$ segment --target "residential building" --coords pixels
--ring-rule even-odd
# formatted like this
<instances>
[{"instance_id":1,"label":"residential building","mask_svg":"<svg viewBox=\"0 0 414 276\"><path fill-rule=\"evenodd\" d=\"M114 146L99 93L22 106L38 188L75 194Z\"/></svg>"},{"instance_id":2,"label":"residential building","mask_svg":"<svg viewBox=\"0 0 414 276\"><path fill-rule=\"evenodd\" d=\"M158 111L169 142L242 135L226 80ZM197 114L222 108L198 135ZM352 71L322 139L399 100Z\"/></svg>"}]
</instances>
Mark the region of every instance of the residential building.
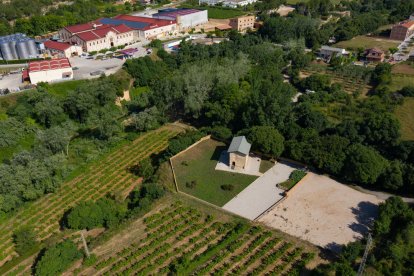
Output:
<instances>
[{"instance_id":1,"label":"residential building","mask_svg":"<svg viewBox=\"0 0 414 276\"><path fill-rule=\"evenodd\" d=\"M319 56L326 61L330 61L333 56L344 56L349 54L345 49L341 48L337 48L324 45L325 46L322 46L319 52Z\"/></svg>"},{"instance_id":2,"label":"residential building","mask_svg":"<svg viewBox=\"0 0 414 276\"><path fill-rule=\"evenodd\" d=\"M248 159L251 146L251 145L247 140L245 136L239 136L233 138L227 152L228 152L229 156L229 166L233 169L244 169L247 164Z\"/></svg>"},{"instance_id":3,"label":"residential building","mask_svg":"<svg viewBox=\"0 0 414 276\"><path fill-rule=\"evenodd\" d=\"M372 62L383 62L385 57L385 52L378 48L370 48L372 49L367 49L365 52L365 57L367 61Z\"/></svg>"},{"instance_id":4,"label":"residential building","mask_svg":"<svg viewBox=\"0 0 414 276\"><path fill-rule=\"evenodd\" d=\"M183 30L195 27L204 24L208 22L208 10L186 9L182 8L182 9L169 8L167 9L159 10L158 13L153 14L152 17L158 19L162 19L172 21L176 21L177 27L181 30Z\"/></svg>"},{"instance_id":5,"label":"residential building","mask_svg":"<svg viewBox=\"0 0 414 276\"><path fill-rule=\"evenodd\" d=\"M168 20L146 17L135 16L127 15L119 15L112 18L107 18L99 19L98 21L103 24L116 25L123 24L136 31L137 31L139 38L152 39L164 37L178 34L178 30L177 25L175 20Z\"/></svg>"},{"instance_id":6,"label":"residential building","mask_svg":"<svg viewBox=\"0 0 414 276\"><path fill-rule=\"evenodd\" d=\"M83 51L81 46L77 45L72 45L68 43L59 42L55 41L48 40L43 43L46 50L49 51L49 54L54 57L63 58L68 58L72 56L77 56L81 55Z\"/></svg>"},{"instance_id":7,"label":"residential building","mask_svg":"<svg viewBox=\"0 0 414 276\"><path fill-rule=\"evenodd\" d=\"M73 79L73 71L70 63L67 58L63 58L59 59L55 59L30 62L28 66L28 69L23 71L23 79L29 77L32 84L36 84L40 82L53 82L65 80L69 80Z\"/></svg>"},{"instance_id":8,"label":"residential building","mask_svg":"<svg viewBox=\"0 0 414 276\"><path fill-rule=\"evenodd\" d=\"M247 30L252 29L254 28L255 18L254 16L243 16L239 17L230 19L229 25L233 28L232 29L239 31L239 32L243 32Z\"/></svg>"},{"instance_id":9,"label":"residential building","mask_svg":"<svg viewBox=\"0 0 414 276\"><path fill-rule=\"evenodd\" d=\"M137 35L136 31L123 24L114 26L110 25L104 25L105 27L93 30L83 32L75 34L70 40L71 44L81 45L83 50L86 52L99 51L104 49L108 49L112 47L116 47L126 45L135 42L137 39Z\"/></svg>"},{"instance_id":10,"label":"residential building","mask_svg":"<svg viewBox=\"0 0 414 276\"><path fill-rule=\"evenodd\" d=\"M393 26L391 31L390 38L390 39L403 41L414 33L414 21L403 21L405 22L401 22Z\"/></svg>"}]
</instances>

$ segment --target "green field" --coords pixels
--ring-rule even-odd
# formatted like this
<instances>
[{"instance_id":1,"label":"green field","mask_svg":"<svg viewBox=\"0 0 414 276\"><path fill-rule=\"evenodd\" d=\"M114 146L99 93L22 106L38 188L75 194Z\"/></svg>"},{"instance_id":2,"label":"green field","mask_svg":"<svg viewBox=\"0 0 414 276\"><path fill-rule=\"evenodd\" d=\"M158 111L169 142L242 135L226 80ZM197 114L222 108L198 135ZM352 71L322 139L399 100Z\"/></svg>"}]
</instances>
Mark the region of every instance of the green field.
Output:
<instances>
[{"instance_id":1,"label":"green field","mask_svg":"<svg viewBox=\"0 0 414 276\"><path fill-rule=\"evenodd\" d=\"M178 184L180 191L184 192L219 206L222 206L255 180L258 177L221 171L216 171L215 168L221 152L226 149L225 144L210 139L201 143L184 153L173 159L174 168ZM220 187L225 184L229 184L233 185L234 189L230 191L224 190ZM195 186L191 188L187 186L195 180Z\"/></svg>"},{"instance_id":2,"label":"green field","mask_svg":"<svg viewBox=\"0 0 414 276\"><path fill-rule=\"evenodd\" d=\"M414 86L414 76L407 75L393 74L391 82L392 83L388 85L388 87L392 92L397 91L401 89L406 86Z\"/></svg>"},{"instance_id":3,"label":"green field","mask_svg":"<svg viewBox=\"0 0 414 276\"><path fill-rule=\"evenodd\" d=\"M414 141L414 121L413 123L414 117L414 98L405 98L404 100L404 104L396 109L395 113L401 124L401 128L402 140L405 140Z\"/></svg>"},{"instance_id":4,"label":"green field","mask_svg":"<svg viewBox=\"0 0 414 276\"><path fill-rule=\"evenodd\" d=\"M399 44L398 42L386 39L387 38L380 38L364 36L356 36L350 40L338 42L333 46L336 47L343 48L355 51L359 48L367 49L368 48L372 48L376 47L381 49L384 51L388 51L389 48L393 48L398 46Z\"/></svg>"},{"instance_id":5,"label":"green field","mask_svg":"<svg viewBox=\"0 0 414 276\"><path fill-rule=\"evenodd\" d=\"M124 198L130 191L134 187L140 183L139 177L131 173L128 169L150 155L158 153L164 150L168 145L169 140L183 130L181 126L171 125L166 125L157 130L146 133L142 135L132 142L121 144L100 159L86 167L81 171L75 172L70 180L63 184L55 193L44 196L38 200L32 202L21 208L11 217L3 220L0 224L0 264L5 260L14 258L18 255L14 250L12 236L14 231L20 227L25 226L35 229L38 240L43 241L54 235L61 233L59 221L67 210L79 202L89 200L96 200L103 197L108 194L112 194Z\"/></svg>"},{"instance_id":6,"label":"green field","mask_svg":"<svg viewBox=\"0 0 414 276\"><path fill-rule=\"evenodd\" d=\"M50 84L47 87L47 91L52 94L63 98L67 96L70 91L73 91L82 84L86 82L85 80L73 80L71 81L67 81L58 83Z\"/></svg>"}]
</instances>

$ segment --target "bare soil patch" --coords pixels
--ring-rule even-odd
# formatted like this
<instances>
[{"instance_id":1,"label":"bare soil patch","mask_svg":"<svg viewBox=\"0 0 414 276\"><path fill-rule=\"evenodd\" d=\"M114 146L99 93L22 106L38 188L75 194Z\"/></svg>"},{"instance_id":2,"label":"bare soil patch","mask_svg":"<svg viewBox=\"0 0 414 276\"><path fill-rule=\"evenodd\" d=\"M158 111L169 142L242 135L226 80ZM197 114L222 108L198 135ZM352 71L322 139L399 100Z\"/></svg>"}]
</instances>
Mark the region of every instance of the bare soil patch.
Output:
<instances>
[{"instance_id":1,"label":"bare soil patch","mask_svg":"<svg viewBox=\"0 0 414 276\"><path fill-rule=\"evenodd\" d=\"M357 191L326 176L320 175L313 173L308 173L308 175L299 183L294 192L289 195L284 201L277 205L267 214L259 220L267 225L320 246L334 251L338 251L342 245L349 243L365 235L377 214L377 207L381 200L374 196Z\"/></svg>"}]
</instances>

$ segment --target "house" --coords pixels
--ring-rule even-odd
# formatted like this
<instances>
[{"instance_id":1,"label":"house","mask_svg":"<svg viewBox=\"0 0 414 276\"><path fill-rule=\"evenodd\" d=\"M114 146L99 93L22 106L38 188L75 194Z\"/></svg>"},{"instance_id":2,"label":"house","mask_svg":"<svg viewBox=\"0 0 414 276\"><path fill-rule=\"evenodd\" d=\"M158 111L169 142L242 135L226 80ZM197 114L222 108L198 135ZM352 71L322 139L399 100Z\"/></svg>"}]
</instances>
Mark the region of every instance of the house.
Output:
<instances>
[{"instance_id":1,"label":"house","mask_svg":"<svg viewBox=\"0 0 414 276\"><path fill-rule=\"evenodd\" d=\"M70 63L67 58L62 58L60 59L45 60L39 61L29 62L28 69L23 71L23 76L24 80L28 76L32 84L36 84L40 82L53 82L65 80L69 80L73 79L73 71Z\"/></svg>"},{"instance_id":2,"label":"house","mask_svg":"<svg viewBox=\"0 0 414 276\"><path fill-rule=\"evenodd\" d=\"M385 52L378 48L370 48L372 49L367 49L364 54L367 61L372 62L383 62L385 57Z\"/></svg>"},{"instance_id":3,"label":"house","mask_svg":"<svg viewBox=\"0 0 414 276\"><path fill-rule=\"evenodd\" d=\"M393 26L391 30L390 39L403 41L414 33L414 21L403 21Z\"/></svg>"},{"instance_id":4,"label":"house","mask_svg":"<svg viewBox=\"0 0 414 276\"><path fill-rule=\"evenodd\" d=\"M202 10L182 8L178 9L174 8L170 8L166 9L160 10L158 12L152 15L153 18L167 20L171 21L175 21L179 30L184 30L198 26L204 24L208 22L208 10Z\"/></svg>"},{"instance_id":5,"label":"house","mask_svg":"<svg viewBox=\"0 0 414 276\"><path fill-rule=\"evenodd\" d=\"M236 30L240 32L243 32L254 28L255 18L254 16L243 16L239 17L230 19L229 25L233 28L232 29Z\"/></svg>"},{"instance_id":6,"label":"house","mask_svg":"<svg viewBox=\"0 0 414 276\"><path fill-rule=\"evenodd\" d=\"M229 155L229 166L233 169L243 169L246 167L248 159L251 146L251 145L244 136L239 136L233 138L227 152Z\"/></svg>"},{"instance_id":7,"label":"house","mask_svg":"<svg viewBox=\"0 0 414 276\"><path fill-rule=\"evenodd\" d=\"M333 56L345 56L349 54L345 49L341 48L337 48L324 45L325 46L322 46L319 52L319 56L323 59L327 61L330 61Z\"/></svg>"},{"instance_id":8,"label":"house","mask_svg":"<svg viewBox=\"0 0 414 276\"><path fill-rule=\"evenodd\" d=\"M104 27L102 23L96 22L92 22L90 23L80 24L69 26L63 28L58 31L58 34L61 40L66 41L70 41L71 38L75 35L80 33L92 31Z\"/></svg>"},{"instance_id":9,"label":"house","mask_svg":"<svg viewBox=\"0 0 414 276\"><path fill-rule=\"evenodd\" d=\"M68 58L72 56L77 56L81 55L83 51L81 46L77 45L72 45L68 43L65 43L54 41L49 40L44 42L44 46L46 50L48 50L51 56L61 58Z\"/></svg>"}]
</instances>

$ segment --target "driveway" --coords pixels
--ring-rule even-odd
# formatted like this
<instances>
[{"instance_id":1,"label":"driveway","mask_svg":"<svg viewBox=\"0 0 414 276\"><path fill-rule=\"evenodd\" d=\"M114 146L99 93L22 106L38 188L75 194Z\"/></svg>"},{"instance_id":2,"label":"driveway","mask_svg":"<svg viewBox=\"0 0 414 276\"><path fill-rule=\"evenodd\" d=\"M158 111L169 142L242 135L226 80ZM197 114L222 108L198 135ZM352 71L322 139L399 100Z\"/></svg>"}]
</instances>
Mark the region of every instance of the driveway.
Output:
<instances>
[{"instance_id":1,"label":"driveway","mask_svg":"<svg viewBox=\"0 0 414 276\"><path fill-rule=\"evenodd\" d=\"M251 220L255 219L264 212L276 203L283 198L284 190L277 188L276 184L283 182L289 179L291 172L298 168L295 166L285 163L278 163L270 169L222 207L226 210Z\"/></svg>"}]
</instances>

